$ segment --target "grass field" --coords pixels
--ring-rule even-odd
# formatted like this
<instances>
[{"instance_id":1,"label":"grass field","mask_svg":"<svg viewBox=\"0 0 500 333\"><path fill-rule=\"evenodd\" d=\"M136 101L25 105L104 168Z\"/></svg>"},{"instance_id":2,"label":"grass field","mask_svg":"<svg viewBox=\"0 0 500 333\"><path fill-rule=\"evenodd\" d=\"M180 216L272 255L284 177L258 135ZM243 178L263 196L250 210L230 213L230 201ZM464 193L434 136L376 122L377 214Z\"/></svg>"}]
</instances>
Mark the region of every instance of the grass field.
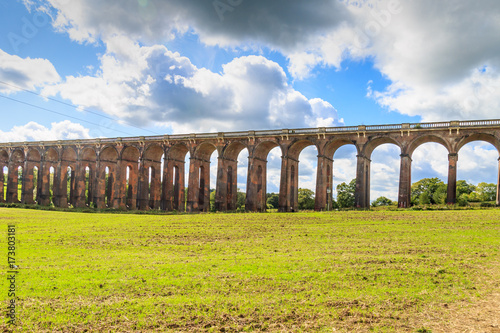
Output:
<instances>
[{"instance_id":1,"label":"grass field","mask_svg":"<svg viewBox=\"0 0 500 333\"><path fill-rule=\"evenodd\" d=\"M305 332L429 332L447 328L447 307L476 301L499 289L500 271L500 210L438 211L355 211L326 213L157 215L73 213L0 208L3 268L7 273L7 224L16 224L16 262L21 267L17 279L17 331L76 332L93 331L127 332L160 331L185 332L282 331ZM0 293L6 308L8 281L2 277ZM10 328L3 318L0 328L6 331Z\"/></svg>"}]
</instances>

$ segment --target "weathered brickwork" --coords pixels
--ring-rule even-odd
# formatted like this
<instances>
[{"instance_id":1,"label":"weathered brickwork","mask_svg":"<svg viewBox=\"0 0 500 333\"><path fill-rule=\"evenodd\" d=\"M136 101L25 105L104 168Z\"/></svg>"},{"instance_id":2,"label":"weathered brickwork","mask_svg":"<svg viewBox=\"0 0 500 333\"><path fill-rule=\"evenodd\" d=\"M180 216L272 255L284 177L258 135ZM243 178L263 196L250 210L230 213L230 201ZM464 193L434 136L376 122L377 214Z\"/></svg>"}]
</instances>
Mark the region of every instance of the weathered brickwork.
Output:
<instances>
[{"instance_id":1,"label":"weathered brickwork","mask_svg":"<svg viewBox=\"0 0 500 333\"><path fill-rule=\"evenodd\" d=\"M458 153L465 144L475 141L490 142L500 153L500 120L484 120L413 124L259 131L103 139L13 143L0 143L0 201L47 205L52 201L57 207L84 207L88 206L146 210L151 209L172 210L193 212L208 211L210 198L210 157L215 150L218 154L215 206L218 211L234 210L236 206L238 156L242 150L248 149L247 191L245 208L250 211L266 211L266 189L267 157L272 148L280 147L282 155L279 207L280 212L298 211L298 184L299 156L303 148L314 145L318 151L315 209L319 211L331 206L332 178L335 173L333 162L336 150L345 145L353 145L357 151L355 206L366 209L370 204L370 157L375 148L383 144L390 143L400 147L401 156L398 207L409 207L411 194L411 171L412 155L416 148L427 142L439 143L447 149L449 162L447 203L455 204ZM22 172L22 194L18 195L18 172ZM4 186L4 169L8 171L7 186ZM186 153L190 154L189 166L185 165ZM188 180L184 177L186 166L189 171ZM497 189L497 206L500 201ZM37 181L34 185L35 173Z\"/></svg>"}]
</instances>

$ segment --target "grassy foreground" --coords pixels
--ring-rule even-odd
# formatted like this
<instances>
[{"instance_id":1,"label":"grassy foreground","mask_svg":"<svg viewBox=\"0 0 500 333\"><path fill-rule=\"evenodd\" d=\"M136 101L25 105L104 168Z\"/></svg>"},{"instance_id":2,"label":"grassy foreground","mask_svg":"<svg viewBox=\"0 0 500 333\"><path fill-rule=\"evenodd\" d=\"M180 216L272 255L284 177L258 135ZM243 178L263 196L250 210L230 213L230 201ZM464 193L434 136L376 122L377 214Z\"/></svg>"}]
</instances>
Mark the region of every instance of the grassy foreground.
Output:
<instances>
[{"instance_id":1,"label":"grassy foreground","mask_svg":"<svg viewBox=\"0 0 500 333\"><path fill-rule=\"evenodd\" d=\"M16 224L17 244L16 260L20 268L17 283L17 325L14 331L55 332L111 331L116 332L170 331L175 332L289 331L298 332L366 331L385 332L430 332L429 318L440 318L442 327L446 327L445 306L459 302L468 302L485 296L497 289L500 278L500 210L450 211L398 211L268 214L135 215L123 214L89 214L0 208L1 253L3 272L0 292L4 311L9 300L7 296L7 224ZM0 329L10 330L3 315Z\"/></svg>"}]
</instances>

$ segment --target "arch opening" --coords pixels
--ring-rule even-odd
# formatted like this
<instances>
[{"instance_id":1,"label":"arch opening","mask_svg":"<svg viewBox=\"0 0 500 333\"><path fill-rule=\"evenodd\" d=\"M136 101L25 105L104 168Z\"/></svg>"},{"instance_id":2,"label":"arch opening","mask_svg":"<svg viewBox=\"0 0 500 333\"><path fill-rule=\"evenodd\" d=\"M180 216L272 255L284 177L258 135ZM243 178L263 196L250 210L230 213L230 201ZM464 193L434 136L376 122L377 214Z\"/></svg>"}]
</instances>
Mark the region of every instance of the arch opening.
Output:
<instances>
[{"instance_id":1,"label":"arch opening","mask_svg":"<svg viewBox=\"0 0 500 333\"><path fill-rule=\"evenodd\" d=\"M23 201L22 200L22 193L24 185L23 172L23 168L22 166L18 166L17 171L17 181L15 185L17 190L16 193L16 200L19 202Z\"/></svg>"},{"instance_id":2,"label":"arch opening","mask_svg":"<svg viewBox=\"0 0 500 333\"><path fill-rule=\"evenodd\" d=\"M355 203L355 187L356 179L357 157L358 152L355 145L349 141L343 141L341 140L330 143L327 148L325 155L333 159L332 168L332 185L331 189L332 193L332 209L339 207L340 208L347 208L354 207Z\"/></svg>"},{"instance_id":3,"label":"arch opening","mask_svg":"<svg viewBox=\"0 0 500 333\"><path fill-rule=\"evenodd\" d=\"M326 167L330 164L326 161L322 161L324 169L319 172L325 172L324 176L320 174L320 179L318 185L318 151L316 146L311 141L308 146L304 147L300 152L298 156L298 162L292 173L297 180L292 180L292 198L291 202L294 203L293 209L294 211L303 210L323 210L327 209L328 195L326 184L328 181L326 177Z\"/></svg>"},{"instance_id":4,"label":"arch opening","mask_svg":"<svg viewBox=\"0 0 500 333\"><path fill-rule=\"evenodd\" d=\"M49 169L49 204L53 205L54 203L54 190L55 192L54 184L55 170L53 166L52 165Z\"/></svg>"},{"instance_id":5,"label":"arch opening","mask_svg":"<svg viewBox=\"0 0 500 333\"><path fill-rule=\"evenodd\" d=\"M462 206L492 206L500 204L498 195L499 183L500 183L499 152L491 140L486 141L484 138L478 136L473 140L469 140L465 144L461 144L458 153L456 199L457 203Z\"/></svg>"},{"instance_id":6,"label":"arch opening","mask_svg":"<svg viewBox=\"0 0 500 333\"><path fill-rule=\"evenodd\" d=\"M427 142L420 145L413 150L411 155L411 182L410 195L411 205L445 204L447 202L448 190L449 157L448 149L440 143L432 142Z\"/></svg>"},{"instance_id":7,"label":"arch opening","mask_svg":"<svg viewBox=\"0 0 500 333\"><path fill-rule=\"evenodd\" d=\"M394 205L398 203L400 176L401 172L400 168L401 162L401 149L396 145L392 143L384 143L374 148L371 154L370 171L370 196L371 200L370 204L373 206L385 206Z\"/></svg>"},{"instance_id":8,"label":"arch opening","mask_svg":"<svg viewBox=\"0 0 500 333\"><path fill-rule=\"evenodd\" d=\"M39 188L38 184L39 174L39 170L37 166L34 166L33 169L33 202L36 203L38 202Z\"/></svg>"}]
</instances>

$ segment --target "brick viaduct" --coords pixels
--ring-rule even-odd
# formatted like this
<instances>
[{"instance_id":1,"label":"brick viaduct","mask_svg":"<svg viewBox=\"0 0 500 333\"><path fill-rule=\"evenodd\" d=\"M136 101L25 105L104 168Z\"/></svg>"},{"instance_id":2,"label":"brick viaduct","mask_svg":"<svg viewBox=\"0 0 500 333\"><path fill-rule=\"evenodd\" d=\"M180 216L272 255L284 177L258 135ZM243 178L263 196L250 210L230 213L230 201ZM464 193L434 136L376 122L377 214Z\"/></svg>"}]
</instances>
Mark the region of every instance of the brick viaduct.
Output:
<instances>
[{"instance_id":1,"label":"brick viaduct","mask_svg":"<svg viewBox=\"0 0 500 333\"><path fill-rule=\"evenodd\" d=\"M456 171L459 149L471 141L483 141L491 143L500 153L500 120L479 120L430 123L299 129L293 129L140 137L13 143L0 143L0 201L46 205L50 204L52 187L52 200L55 206L66 207L71 204L75 207L93 206L99 208L109 207L127 209L154 209L196 212L209 210L210 180L210 156L217 149L218 159L215 205L218 211L234 210L236 206L237 180L237 158L242 149L247 149L249 156L245 210L252 211L264 211L266 207L266 161L269 151L275 147L281 147L282 159L279 204L279 211L298 211L298 182L299 154L305 147L314 145L318 152L315 210L325 210L331 202L333 167L333 160L336 150L344 145L355 145L357 153L355 205L360 208L370 207L370 156L377 146L388 143L397 145L401 152L398 206L410 207L412 155L416 148L427 142L433 142L443 145L448 151L449 164L447 202L451 204L456 201ZM189 176L186 184L185 175L185 156L190 152ZM18 175L22 173L22 193L18 196ZM500 204L500 175L497 187L497 205ZM8 170L6 194L4 188L4 169ZM187 185L188 190L186 203L184 191ZM33 184L36 173L38 184Z\"/></svg>"}]
</instances>

